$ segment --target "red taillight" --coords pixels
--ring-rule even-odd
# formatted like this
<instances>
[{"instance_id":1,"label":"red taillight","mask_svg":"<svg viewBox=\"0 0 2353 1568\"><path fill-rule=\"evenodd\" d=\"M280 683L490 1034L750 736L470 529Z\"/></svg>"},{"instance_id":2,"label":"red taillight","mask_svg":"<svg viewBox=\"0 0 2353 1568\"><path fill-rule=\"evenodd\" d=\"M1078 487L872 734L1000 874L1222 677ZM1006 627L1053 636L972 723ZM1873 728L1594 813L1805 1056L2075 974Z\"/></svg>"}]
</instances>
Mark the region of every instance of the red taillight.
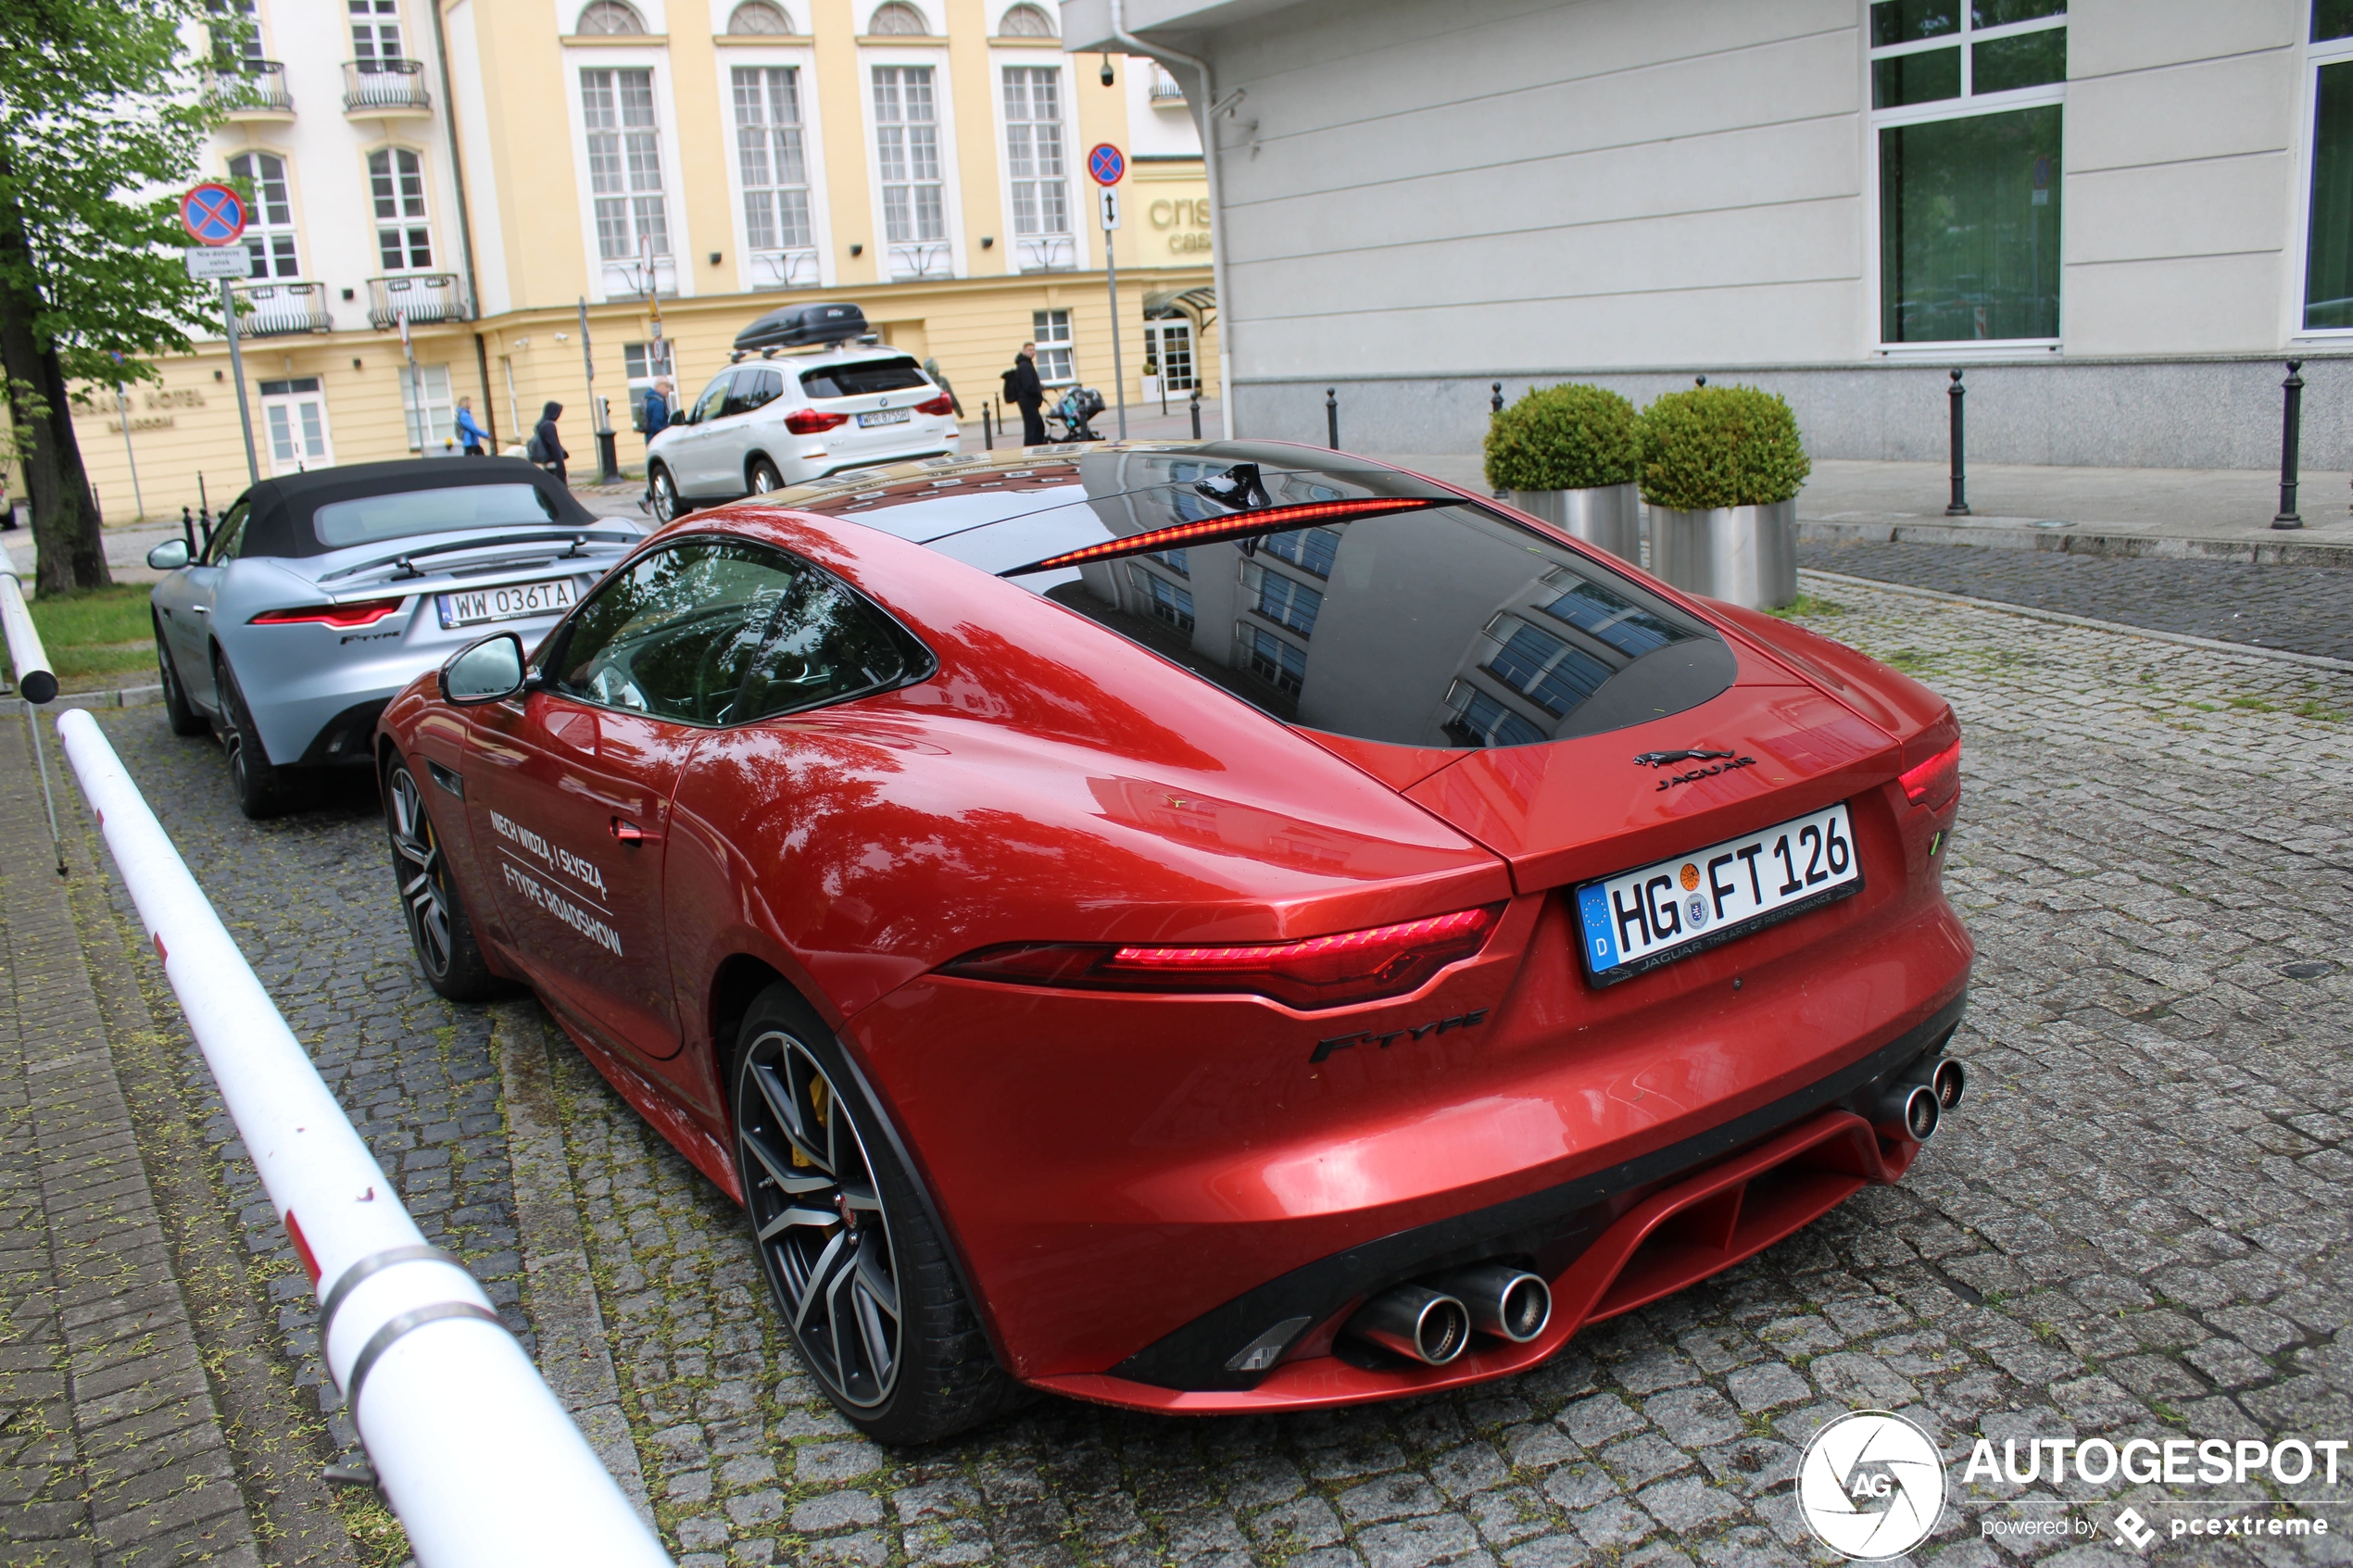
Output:
<instances>
[{"instance_id":1,"label":"red taillight","mask_svg":"<svg viewBox=\"0 0 2353 1568\"><path fill-rule=\"evenodd\" d=\"M1214 947L1087 944L1009 944L982 949L944 966L943 972L972 979L1069 988L1162 993L1246 993L1264 996L1302 1010L1320 1010L1400 995L1417 989L1444 966L1476 955L1500 921L1504 906L1498 904L1390 925L1280 943Z\"/></svg>"},{"instance_id":2,"label":"red taillight","mask_svg":"<svg viewBox=\"0 0 2353 1568\"><path fill-rule=\"evenodd\" d=\"M801 409L787 415L785 420L786 428L793 433L805 435L820 433L847 423L849 415L819 412L813 409Z\"/></svg>"},{"instance_id":3,"label":"red taillight","mask_svg":"<svg viewBox=\"0 0 2353 1568\"><path fill-rule=\"evenodd\" d=\"M1941 809L1957 797L1959 788L1960 744L1958 740L1900 774L1900 783L1911 805Z\"/></svg>"},{"instance_id":4,"label":"red taillight","mask_svg":"<svg viewBox=\"0 0 2353 1568\"><path fill-rule=\"evenodd\" d=\"M340 628L353 628L372 625L398 611L406 600L398 596L373 600L295 608L264 611L252 616L248 624L317 623Z\"/></svg>"},{"instance_id":5,"label":"red taillight","mask_svg":"<svg viewBox=\"0 0 2353 1568\"><path fill-rule=\"evenodd\" d=\"M954 404L951 396L943 393L940 396L914 405L914 412L933 416L947 416L954 413Z\"/></svg>"}]
</instances>

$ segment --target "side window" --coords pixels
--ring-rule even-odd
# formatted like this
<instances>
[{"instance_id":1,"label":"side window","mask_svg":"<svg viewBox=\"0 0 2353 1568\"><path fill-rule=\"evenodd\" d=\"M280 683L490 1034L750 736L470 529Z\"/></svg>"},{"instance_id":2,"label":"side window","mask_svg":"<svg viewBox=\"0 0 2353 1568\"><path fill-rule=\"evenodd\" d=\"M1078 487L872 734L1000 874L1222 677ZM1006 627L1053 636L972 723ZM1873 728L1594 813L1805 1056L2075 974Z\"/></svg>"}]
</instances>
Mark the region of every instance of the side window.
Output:
<instances>
[{"instance_id":1,"label":"side window","mask_svg":"<svg viewBox=\"0 0 2353 1568\"><path fill-rule=\"evenodd\" d=\"M782 395L784 389L784 379L781 371L771 369L762 369L754 372L756 380L751 395L750 406L756 408L762 407Z\"/></svg>"},{"instance_id":2,"label":"side window","mask_svg":"<svg viewBox=\"0 0 2353 1568\"><path fill-rule=\"evenodd\" d=\"M224 514L217 525L209 546L204 554L203 564L209 566L221 566L237 556L245 524L249 515L247 503L241 500L233 505Z\"/></svg>"},{"instance_id":3,"label":"side window","mask_svg":"<svg viewBox=\"0 0 2353 1568\"><path fill-rule=\"evenodd\" d=\"M821 570L783 553L733 541L696 540L651 555L601 587L576 616L550 665L554 688L585 701L696 724L736 724L890 685L930 660L906 633Z\"/></svg>"},{"instance_id":4,"label":"side window","mask_svg":"<svg viewBox=\"0 0 2353 1568\"><path fill-rule=\"evenodd\" d=\"M761 373L756 368L745 367L735 371L721 411L723 415L739 415L758 407L757 390Z\"/></svg>"},{"instance_id":5,"label":"side window","mask_svg":"<svg viewBox=\"0 0 2353 1568\"><path fill-rule=\"evenodd\" d=\"M721 373L708 385L696 405L693 416L695 422L704 422L719 416L726 397L728 388L734 379L735 371L729 370Z\"/></svg>"}]
</instances>

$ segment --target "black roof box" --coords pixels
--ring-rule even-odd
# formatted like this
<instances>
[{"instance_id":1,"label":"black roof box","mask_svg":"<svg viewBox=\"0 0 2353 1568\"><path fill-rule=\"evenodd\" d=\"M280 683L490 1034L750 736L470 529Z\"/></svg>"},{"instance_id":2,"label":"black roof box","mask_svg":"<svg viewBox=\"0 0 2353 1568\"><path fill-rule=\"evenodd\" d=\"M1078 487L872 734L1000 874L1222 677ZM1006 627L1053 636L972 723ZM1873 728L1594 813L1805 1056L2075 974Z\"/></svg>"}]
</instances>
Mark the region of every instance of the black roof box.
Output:
<instances>
[{"instance_id":1,"label":"black roof box","mask_svg":"<svg viewBox=\"0 0 2353 1568\"><path fill-rule=\"evenodd\" d=\"M869 330L862 309L854 303L818 303L784 307L761 316L736 336L733 348L740 352L832 344L865 335Z\"/></svg>"}]
</instances>

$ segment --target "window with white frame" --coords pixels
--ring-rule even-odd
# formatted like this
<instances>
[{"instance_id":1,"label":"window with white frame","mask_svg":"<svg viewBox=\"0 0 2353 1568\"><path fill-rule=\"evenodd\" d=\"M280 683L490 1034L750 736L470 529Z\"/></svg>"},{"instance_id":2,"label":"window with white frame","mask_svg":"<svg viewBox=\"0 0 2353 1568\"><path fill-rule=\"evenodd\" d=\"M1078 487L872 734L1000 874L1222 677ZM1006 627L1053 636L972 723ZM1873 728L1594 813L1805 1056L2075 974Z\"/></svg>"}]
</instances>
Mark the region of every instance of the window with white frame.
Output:
<instances>
[{"instance_id":1,"label":"window with white frame","mask_svg":"<svg viewBox=\"0 0 2353 1568\"><path fill-rule=\"evenodd\" d=\"M2057 340L2060 327L2061 139L2066 73L2066 0L1876 0L1869 10L1872 111L1879 157L1882 341L1890 345L1987 340Z\"/></svg>"},{"instance_id":2,"label":"window with white frame","mask_svg":"<svg viewBox=\"0 0 2353 1568\"><path fill-rule=\"evenodd\" d=\"M583 9L575 26L580 35L645 35L647 31L642 19L634 8L619 0L594 0Z\"/></svg>"},{"instance_id":3,"label":"window with white frame","mask_svg":"<svg viewBox=\"0 0 2353 1568\"><path fill-rule=\"evenodd\" d=\"M942 241L946 238L933 68L929 66L875 67L874 86L876 145L882 182L886 236L892 245L907 245Z\"/></svg>"},{"instance_id":4,"label":"window with white frame","mask_svg":"<svg viewBox=\"0 0 2353 1568\"><path fill-rule=\"evenodd\" d=\"M385 272L431 270L433 261L421 160L417 152L404 148L387 148L371 153L368 160L380 258Z\"/></svg>"},{"instance_id":5,"label":"window with white frame","mask_svg":"<svg viewBox=\"0 0 2353 1568\"><path fill-rule=\"evenodd\" d=\"M361 63L403 58L397 0L347 0L355 59Z\"/></svg>"},{"instance_id":6,"label":"window with white frame","mask_svg":"<svg viewBox=\"0 0 2353 1568\"><path fill-rule=\"evenodd\" d=\"M410 451L441 451L454 445L455 407L447 364L402 367L404 410Z\"/></svg>"},{"instance_id":7,"label":"window with white frame","mask_svg":"<svg viewBox=\"0 0 2353 1568\"><path fill-rule=\"evenodd\" d=\"M1060 36L1051 18L1038 6L1025 3L1013 6L1006 10L999 25L999 34L1005 37L1051 38Z\"/></svg>"},{"instance_id":8,"label":"window with white frame","mask_svg":"<svg viewBox=\"0 0 2353 1568\"><path fill-rule=\"evenodd\" d=\"M1004 67L1003 73L1005 132L1018 264L1026 270L1076 267L1064 149L1063 112L1059 67Z\"/></svg>"},{"instance_id":9,"label":"window with white frame","mask_svg":"<svg viewBox=\"0 0 2353 1568\"><path fill-rule=\"evenodd\" d=\"M1072 314L1067 308L1033 311L1033 340L1036 345L1035 364L1041 382L1047 384L1066 384L1076 382Z\"/></svg>"},{"instance_id":10,"label":"window with white frame","mask_svg":"<svg viewBox=\"0 0 2353 1568\"><path fill-rule=\"evenodd\" d=\"M239 154L228 160L228 171L248 195L248 221L242 240L249 259L249 276L254 279L296 278L299 273L286 163L281 156L263 152Z\"/></svg>"},{"instance_id":11,"label":"window with white frame","mask_svg":"<svg viewBox=\"0 0 2353 1568\"><path fill-rule=\"evenodd\" d=\"M786 36L793 32L792 24L785 10L767 0L745 0L731 12L727 27L728 34L737 36Z\"/></svg>"},{"instance_id":12,"label":"window with white frame","mask_svg":"<svg viewBox=\"0 0 2353 1568\"><path fill-rule=\"evenodd\" d=\"M869 22L870 34L876 36L927 36L931 31L923 15L914 7L896 0L890 0L875 9Z\"/></svg>"},{"instance_id":13,"label":"window with white frame","mask_svg":"<svg viewBox=\"0 0 2353 1568\"><path fill-rule=\"evenodd\" d=\"M256 0L207 0L212 53L217 69L235 63L260 61L263 52Z\"/></svg>"},{"instance_id":14,"label":"window with white frame","mask_svg":"<svg viewBox=\"0 0 2353 1568\"><path fill-rule=\"evenodd\" d=\"M2308 53L2312 110L2309 204L2308 208L2302 327L2308 332L2353 331L2353 0L2312 0Z\"/></svg>"},{"instance_id":15,"label":"window with white frame","mask_svg":"<svg viewBox=\"0 0 2353 1568\"><path fill-rule=\"evenodd\" d=\"M783 67L736 67L730 72L748 244L754 252L803 248L812 245L809 197L797 69Z\"/></svg>"},{"instance_id":16,"label":"window with white frame","mask_svg":"<svg viewBox=\"0 0 2353 1568\"><path fill-rule=\"evenodd\" d=\"M605 260L630 260L641 255L641 244L658 257L671 255L651 69L648 68L595 68L581 71L583 108L599 255Z\"/></svg>"}]
</instances>

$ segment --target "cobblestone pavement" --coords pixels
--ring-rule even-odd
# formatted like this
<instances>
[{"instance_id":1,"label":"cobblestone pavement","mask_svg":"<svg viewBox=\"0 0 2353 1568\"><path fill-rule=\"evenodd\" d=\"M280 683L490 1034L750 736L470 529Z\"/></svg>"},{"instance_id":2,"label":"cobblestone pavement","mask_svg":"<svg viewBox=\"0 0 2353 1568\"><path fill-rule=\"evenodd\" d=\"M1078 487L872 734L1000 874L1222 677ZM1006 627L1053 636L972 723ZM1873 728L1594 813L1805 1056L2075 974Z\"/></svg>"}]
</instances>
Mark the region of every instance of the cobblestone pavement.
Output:
<instances>
[{"instance_id":1,"label":"cobblestone pavement","mask_svg":"<svg viewBox=\"0 0 2353 1568\"><path fill-rule=\"evenodd\" d=\"M2181 633L2353 660L2353 571L2207 560L2098 557L2048 551L1904 543L1858 543L1799 547L1801 567Z\"/></svg>"},{"instance_id":2,"label":"cobblestone pavement","mask_svg":"<svg viewBox=\"0 0 2353 1568\"><path fill-rule=\"evenodd\" d=\"M1867 1404L1907 1411L1962 1456L1973 1436L2350 1436L2353 1286L2353 676L1814 579L1811 623L1927 678L1954 699L1968 734L1963 816L1948 876L1982 948L1972 1015L1955 1043L1974 1072L1972 1098L1897 1187L1869 1191L1806 1232L1699 1288L1602 1327L1524 1377L1414 1403L1277 1419L1177 1422L1047 1400L996 1426L925 1450L886 1451L851 1434L795 1365L749 1260L739 1216L558 1039L543 1050L532 1004L451 1010L433 1000L405 957L365 797L258 829L238 820L208 743L171 741L151 709L109 716L107 729L428 1227L470 1252L502 1302L602 1327L615 1400L663 1533L691 1568L768 1562L1271 1565L1305 1568L1827 1562L1795 1518L1788 1484L1799 1447L1824 1418ZM2070 1509L2046 1483L1960 1485L1923 1560L1961 1566L2039 1556L2072 1568L2145 1560L2107 1538L2113 1506ZM187 1112L244 1202L242 1247L280 1289L275 1351L325 1410L292 1260L185 1060ZM2339 1560L2353 1508L2350 1484L2296 1488L2296 1506L2329 1518L2325 1540L2156 1542L2145 1561L2238 1563ZM560 1303L539 1258L519 1256L509 1148L534 1148L522 1247L585 1248L594 1301ZM1982 1524L2076 1513L2103 1526L2093 1539L1980 1537ZM2163 1530L2192 1488L2069 1488L2130 1499ZM548 1069L546 1094L501 1110L532 1050ZM527 1217L569 1205L581 1223L560 1236Z\"/></svg>"}]
</instances>

